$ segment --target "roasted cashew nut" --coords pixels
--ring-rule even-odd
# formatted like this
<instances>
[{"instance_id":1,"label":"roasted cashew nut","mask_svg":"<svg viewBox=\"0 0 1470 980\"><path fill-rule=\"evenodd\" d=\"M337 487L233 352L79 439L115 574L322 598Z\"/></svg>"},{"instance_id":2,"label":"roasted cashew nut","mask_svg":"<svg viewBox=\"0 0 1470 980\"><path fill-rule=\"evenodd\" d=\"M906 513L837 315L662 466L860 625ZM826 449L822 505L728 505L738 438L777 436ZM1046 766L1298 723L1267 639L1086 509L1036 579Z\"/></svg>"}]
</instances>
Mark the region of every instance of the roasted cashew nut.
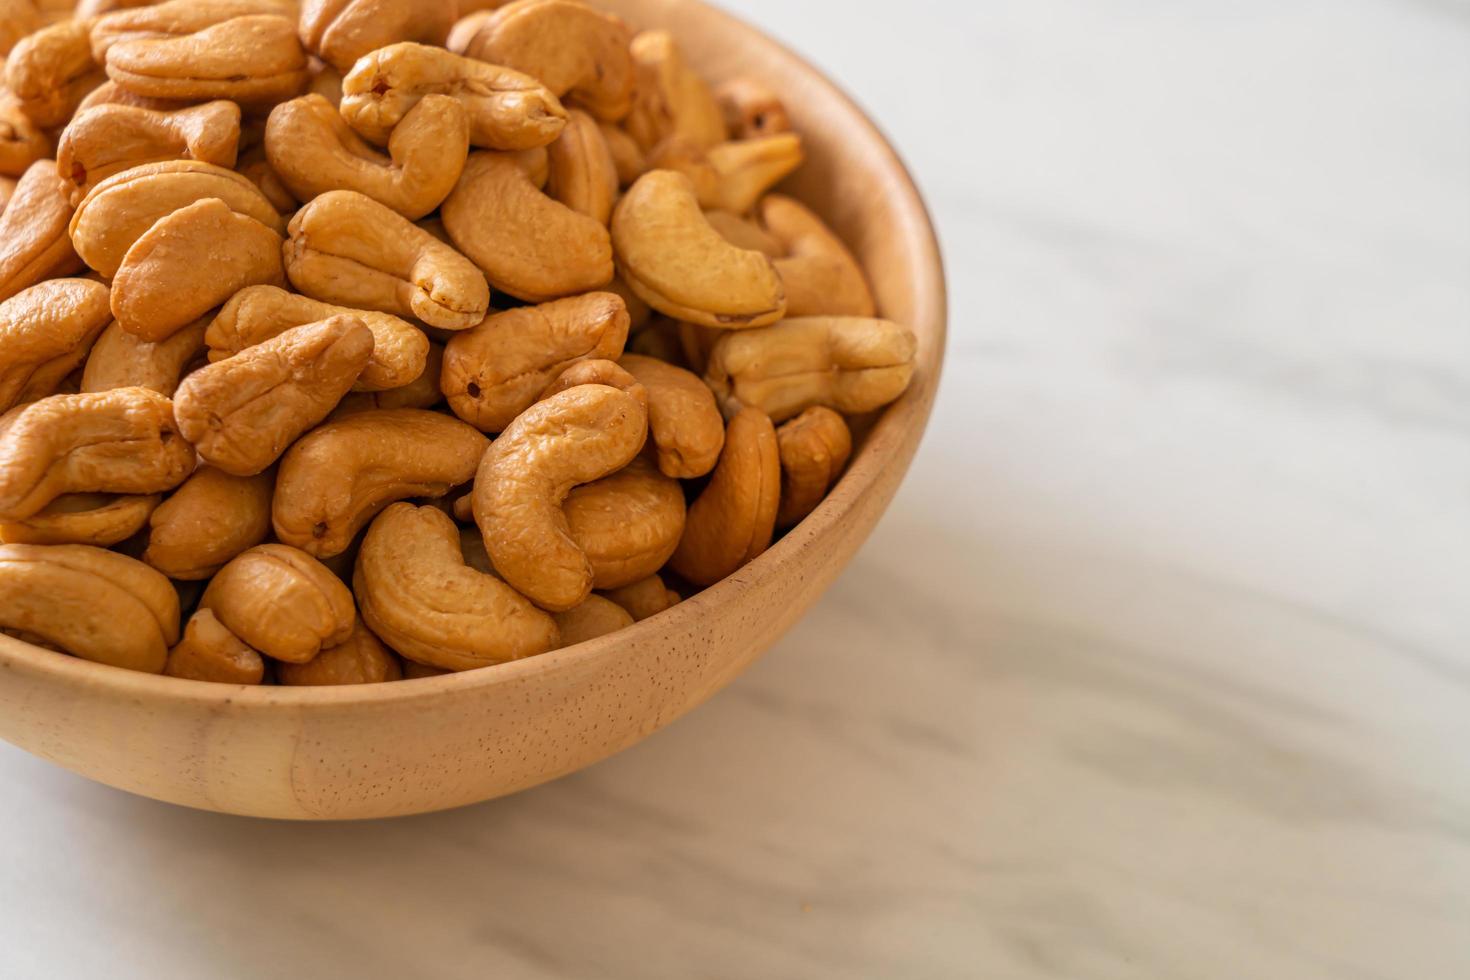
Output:
<instances>
[{"instance_id":1,"label":"roasted cashew nut","mask_svg":"<svg viewBox=\"0 0 1470 980\"><path fill-rule=\"evenodd\" d=\"M840 476L851 454L852 442L850 430L842 416L829 408L817 406L806 410L777 429L782 475L781 497L777 518L777 528L791 527L800 522L819 505Z\"/></svg>"},{"instance_id":2,"label":"roasted cashew nut","mask_svg":"<svg viewBox=\"0 0 1470 980\"><path fill-rule=\"evenodd\" d=\"M571 389L529 407L495 440L483 458L474 484L473 511L493 564L507 582L542 608L562 612L580 603L590 592L595 577L590 559L572 537L562 505L572 488L618 471L634 459L647 435L647 413L634 395L607 386L587 385Z\"/></svg>"},{"instance_id":3,"label":"roasted cashew nut","mask_svg":"<svg viewBox=\"0 0 1470 980\"><path fill-rule=\"evenodd\" d=\"M633 40L630 49L637 75L633 106L623 125L646 153L669 137L677 137L701 148L711 147L727 140L724 114L703 78L688 66L670 32L658 30L641 32Z\"/></svg>"},{"instance_id":4,"label":"roasted cashew nut","mask_svg":"<svg viewBox=\"0 0 1470 980\"><path fill-rule=\"evenodd\" d=\"M116 103L103 105L80 112L64 130L57 147L57 170L67 184L71 201L77 202L103 180L139 165L162 161L187 160L216 165L226 171L235 165L240 134L240 109L232 102L220 100L167 112ZM280 223L274 215L271 224Z\"/></svg>"},{"instance_id":5,"label":"roasted cashew nut","mask_svg":"<svg viewBox=\"0 0 1470 980\"><path fill-rule=\"evenodd\" d=\"M421 0L303 0L300 19L300 35L306 47L340 72L347 73L360 59L396 42L425 42L436 46L444 43L455 18L456 4L440 2L425 3Z\"/></svg>"},{"instance_id":6,"label":"roasted cashew nut","mask_svg":"<svg viewBox=\"0 0 1470 980\"><path fill-rule=\"evenodd\" d=\"M278 683L285 686L333 686L382 683L403 679L403 670L400 661L359 619L347 641L323 650L316 658L305 664L282 663L276 670Z\"/></svg>"},{"instance_id":7,"label":"roasted cashew nut","mask_svg":"<svg viewBox=\"0 0 1470 980\"><path fill-rule=\"evenodd\" d=\"M115 40L106 51L106 73L113 82L132 92L147 97L190 100L229 99L247 108L261 108L298 94L308 82L306 57L290 18L268 14L240 16L185 34L151 34ZM94 27L93 40L95 49L97 35Z\"/></svg>"},{"instance_id":8,"label":"roasted cashew nut","mask_svg":"<svg viewBox=\"0 0 1470 980\"><path fill-rule=\"evenodd\" d=\"M620 186L615 162L598 124L587 114L578 110L571 110L568 124L559 137L547 147L548 167L547 194L572 210L592 218L605 227L608 223Z\"/></svg>"},{"instance_id":9,"label":"roasted cashew nut","mask_svg":"<svg viewBox=\"0 0 1470 980\"><path fill-rule=\"evenodd\" d=\"M470 670L554 650L559 644L558 628L552 618L495 576L475 570L464 563L456 524L438 509L399 502L388 506L370 526L358 556L352 584L365 622L389 646L408 660L452 671Z\"/></svg>"},{"instance_id":10,"label":"roasted cashew nut","mask_svg":"<svg viewBox=\"0 0 1470 980\"><path fill-rule=\"evenodd\" d=\"M0 541L11 543L50 544L82 544L107 547L125 540L143 528L162 498L158 494L117 496L87 493L63 495L55 499L38 513L21 522L0 524Z\"/></svg>"},{"instance_id":11,"label":"roasted cashew nut","mask_svg":"<svg viewBox=\"0 0 1470 980\"><path fill-rule=\"evenodd\" d=\"M567 611L555 613L553 617L560 631L562 649L632 626L635 622L628 612L610 600L597 595L590 595L580 604Z\"/></svg>"},{"instance_id":12,"label":"roasted cashew nut","mask_svg":"<svg viewBox=\"0 0 1470 980\"><path fill-rule=\"evenodd\" d=\"M201 609L191 616L184 629L183 638L169 653L163 673L168 676L207 682L247 685L260 685L264 679L265 663L261 655L224 626L210 609Z\"/></svg>"},{"instance_id":13,"label":"roasted cashew nut","mask_svg":"<svg viewBox=\"0 0 1470 980\"><path fill-rule=\"evenodd\" d=\"M24 112L38 127L49 128L65 124L85 95L103 81L103 76L91 53L86 21L68 19L45 27L27 36L11 50L4 62L5 85L18 100Z\"/></svg>"},{"instance_id":14,"label":"roasted cashew nut","mask_svg":"<svg viewBox=\"0 0 1470 980\"><path fill-rule=\"evenodd\" d=\"M248 550L227 563L212 579L200 601L200 609L211 609L222 624L251 647L275 659L291 663L308 663L324 649L347 641L357 620L351 592L335 575L317 560L294 548L279 544L263 544Z\"/></svg>"},{"instance_id":15,"label":"roasted cashew nut","mask_svg":"<svg viewBox=\"0 0 1470 980\"><path fill-rule=\"evenodd\" d=\"M650 435L657 449L658 467L666 476L680 478L697 478L710 472L715 466L724 442L724 421L713 394L705 383L695 374L668 362L635 354L624 354L620 362L648 391Z\"/></svg>"},{"instance_id":16,"label":"roasted cashew nut","mask_svg":"<svg viewBox=\"0 0 1470 980\"><path fill-rule=\"evenodd\" d=\"M759 213L766 230L781 246L783 252L774 262L787 290L787 317L822 315L869 317L875 316L876 307L861 266L842 241L811 211L792 198L771 194L760 203Z\"/></svg>"},{"instance_id":17,"label":"roasted cashew nut","mask_svg":"<svg viewBox=\"0 0 1470 980\"><path fill-rule=\"evenodd\" d=\"M271 531L271 505L274 474L269 471L249 477L236 477L211 466L201 466L149 516L149 536L142 560L175 580L193 581L208 579L225 564L248 549L265 541Z\"/></svg>"},{"instance_id":18,"label":"roasted cashew nut","mask_svg":"<svg viewBox=\"0 0 1470 980\"><path fill-rule=\"evenodd\" d=\"M571 489L562 506L572 540L586 555L593 570L593 586L597 589L615 589L642 580L663 567L678 546L685 527L686 508L683 490L678 480L663 475L651 461L640 455L619 472Z\"/></svg>"},{"instance_id":19,"label":"roasted cashew nut","mask_svg":"<svg viewBox=\"0 0 1470 980\"><path fill-rule=\"evenodd\" d=\"M0 217L0 300L7 299L29 286L48 278L69 275L82 267L67 233L67 225L73 210L53 162L48 160L37 160L25 170Z\"/></svg>"},{"instance_id":20,"label":"roasted cashew nut","mask_svg":"<svg viewBox=\"0 0 1470 980\"><path fill-rule=\"evenodd\" d=\"M90 38L93 56L98 64L106 65L111 47L118 42L155 38L182 37L241 16L274 14L290 17L295 15L296 0L169 0L159 3L124 1L115 9L108 10L92 22Z\"/></svg>"},{"instance_id":21,"label":"roasted cashew nut","mask_svg":"<svg viewBox=\"0 0 1470 980\"><path fill-rule=\"evenodd\" d=\"M161 341L146 341L123 329L114 321L104 329L92 347L84 368L80 388L84 392L95 392L127 387L144 387L171 398L184 374L205 353L204 338L207 319L202 318Z\"/></svg>"},{"instance_id":22,"label":"roasted cashew nut","mask_svg":"<svg viewBox=\"0 0 1470 980\"><path fill-rule=\"evenodd\" d=\"M768 137L722 143L706 149L679 137L671 137L649 154L649 167L674 170L687 175L694 187L696 197L702 208L725 210L740 215L748 213L769 190L801 165L805 156L797 134L787 133Z\"/></svg>"},{"instance_id":23,"label":"roasted cashew nut","mask_svg":"<svg viewBox=\"0 0 1470 980\"><path fill-rule=\"evenodd\" d=\"M80 364L110 319L107 287L86 279L53 279L33 285L0 303L0 415L19 404L28 403L55 393L62 380Z\"/></svg>"}]
</instances>

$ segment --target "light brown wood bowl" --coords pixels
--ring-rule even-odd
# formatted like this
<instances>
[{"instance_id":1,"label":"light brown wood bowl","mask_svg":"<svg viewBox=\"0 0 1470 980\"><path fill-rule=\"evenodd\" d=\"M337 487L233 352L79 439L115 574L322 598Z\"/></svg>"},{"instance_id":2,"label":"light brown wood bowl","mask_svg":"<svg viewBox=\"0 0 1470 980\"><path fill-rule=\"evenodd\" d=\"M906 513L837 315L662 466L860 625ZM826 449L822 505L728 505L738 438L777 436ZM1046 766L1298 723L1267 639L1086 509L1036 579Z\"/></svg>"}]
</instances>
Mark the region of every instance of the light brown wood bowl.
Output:
<instances>
[{"instance_id":1,"label":"light brown wood bowl","mask_svg":"<svg viewBox=\"0 0 1470 980\"><path fill-rule=\"evenodd\" d=\"M173 803L234 814L293 819L377 818L452 808L512 793L588 766L638 742L703 702L748 667L814 603L865 540L893 496L918 445L938 386L947 320L941 257L923 203L899 158L877 129L842 92L796 55L730 16L691 0L599 0L637 26L669 28L705 77L716 82L741 73L765 80L783 96L810 159L786 189L816 208L853 247L870 275L883 315L912 326L920 339L913 387L871 428L839 485L815 512L762 556L731 577L659 615L611 636L508 665L430 679L346 688L253 688L206 684L132 672L67 657L0 636L0 736L42 758L114 787Z\"/></svg>"}]
</instances>

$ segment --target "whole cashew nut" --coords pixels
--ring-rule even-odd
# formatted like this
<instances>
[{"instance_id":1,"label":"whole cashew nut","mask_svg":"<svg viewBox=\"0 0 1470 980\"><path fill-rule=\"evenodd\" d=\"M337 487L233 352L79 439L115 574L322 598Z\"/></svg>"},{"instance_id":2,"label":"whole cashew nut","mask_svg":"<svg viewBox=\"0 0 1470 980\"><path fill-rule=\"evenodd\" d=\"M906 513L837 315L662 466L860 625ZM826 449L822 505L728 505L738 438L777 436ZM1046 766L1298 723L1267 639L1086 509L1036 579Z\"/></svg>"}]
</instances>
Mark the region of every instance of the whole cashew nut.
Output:
<instances>
[{"instance_id":1,"label":"whole cashew nut","mask_svg":"<svg viewBox=\"0 0 1470 980\"><path fill-rule=\"evenodd\" d=\"M0 627L29 633L78 658L154 674L164 669L169 647L178 640L180 611L177 592L163 575L125 555L85 545L50 545L0 544Z\"/></svg>"},{"instance_id":2,"label":"whole cashew nut","mask_svg":"<svg viewBox=\"0 0 1470 980\"><path fill-rule=\"evenodd\" d=\"M798 168L805 159L800 139L794 132L774 136L722 143L706 149L678 137L670 138L649 154L649 167L680 171L690 178L700 205L704 208L725 210L741 215L748 213L766 193L782 179Z\"/></svg>"},{"instance_id":3,"label":"whole cashew nut","mask_svg":"<svg viewBox=\"0 0 1470 980\"><path fill-rule=\"evenodd\" d=\"M83 97L104 80L103 76L91 53L86 21L67 19L40 29L21 40L10 52L5 62L5 85L18 100L23 111L38 126L45 128L56 127L66 123Z\"/></svg>"},{"instance_id":4,"label":"whole cashew nut","mask_svg":"<svg viewBox=\"0 0 1470 980\"><path fill-rule=\"evenodd\" d=\"M160 3L127 1L106 12L92 22L90 35L93 57L98 64L107 64L110 47L119 42L152 38L185 36L238 17L269 14L294 17L297 0L168 0Z\"/></svg>"},{"instance_id":5,"label":"whole cashew nut","mask_svg":"<svg viewBox=\"0 0 1470 980\"><path fill-rule=\"evenodd\" d=\"M782 476L780 503L777 516L777 528L793 527L814 510L840 476L851 454L852 442L850 430L842 416L829 408L815 405L777 428Z\"/></svg>"},{"instance_id":6,"label":"whole cashew nut","mask_svg":"<svg viewBox=\"0 0 1470 980\"><path fill-rule=\"evenodd\" d=\"M702 148L712 147L727 140L724 115L719 104L701 76L688 66L671 34L665 30L640 32L633 40L630 49L637 75L633 107L623 125L645 152L673 135Z\"/></svg>"},{"instance_id":7,"label":"whole cashew nut","mask_svg":"<svg viewBox=\"0 0 1470 980\"><path fill-rule=\"evenodd\" d=\"M67 225L73 210L51 160L37 160L25 170L0 218L0 300L7 299L29 286L48 278L69 275L82 267L67 233Z\"/></svg>"},{"instance_id":8,"label":"whole cashew nut","mask_svg":"<svg viewBox=\"0 0 1470 980\"><path fill-rule=\"evenodd\" d=\"M560 638L555 621L500 579L465 565L454 521L437 509L399 502L388 506L369 527L358 558L352 584L365 622L384 642L408 660L447 670L462 671L523 658L557 648Z\"/></svg>"},{"instance_id":9,"label":"whole cashew nut","mask_svg":"<svg viewBox=\"0 0 1470 980\"><path fill-rule=\"evenodd\" d=\"M713 327L740 328L764 326L782 318L786 307L785 290L771 259L761 253L740 248L726 241L706 220L687 177L669 170L653 170L640 178L617 205L610 229L621 277L648 305L674 318Z\"/></svg>"},{"instance_id":10,"label":"whole cashew nut","mask_svg":"<svg viewBox=\"0 0 1470 980\"><path fill-rule=\"evenodd\" d=\"M0 521L23 521L39 512L59 495L80 492L150 494L171 489L183 481L195 467L195 455L175 424L170 400L144 388L123 388L105 392L51 396L11 411L0 419Z\"/></svg>"},{"instance_id":11,"label":"whole cashew nut","mask_svg":"<svg viewBox=\"0 0 1470 980\"><path fill-rule=\"evenodd\" d=\"M123 329L114 321L102 331L87 357L79 389L84 392L95 392L127 387L145 387L171 398L185 372L205 352L204 337L208 319L201 318L164 340L156 342L146 341Z\"/></svg>"},{"instance_id":12,"label":"whole cashew nut","mask_svg":"<svg viewBox=\"0 0 1470 980\"><path fill-rule=\"evenodd\" d=\"M482 460L475 482L472 507L492 562L507 582L542 608L562 612L578 604L589 595L595 574L588 556L571 536L562 504L574 486L600 479L625 467L641 449L647 434L647 414L634 395L606 386L584 384L527 408L492 444Z\"/></svg>"},{"instance_id":13,"label":"whole cashew nut","mask_svg":"<svg viewBox=\"0 0 1470 980\"><path fill-rule=\"evenodd\" d=\"M318 560L294 548L279 544L265 544L249 549L230 561L214 576L200 600L200 608L212 610L221 623L251 647L275 659L291 663L308 663L324 650L348 640L356 619L351 591Z\"/></svg>"},{"instance_id":14,"label":"whole cashew nut","mask_svg":"<svg viewBox=\"0 0 1470 980\"><path fill-rule=\"evenodd\" d=\"M728 576L765 551L772 539L778 506L780 486L779 450L775 430L769 417L757 408L744 408L730 422L723 451L709 484L689 508L684 534L668 566L686 580L706 587Z\"/></svg>"},{"instance_id":15,"label":"whole cashew nut","mask_svg":"<svg viewBox=\"0 0 1470 980\"><path fill-rule=\"evenodd\" d=\"M316 658L305 664L282 663L276 670L278 683L287 686L333 686L382 683L403 679L403 670L400 661L359 619L347 641L323 650Z\"/></svg>"},{"instance_id":16,"label":"whole cashew nut","mask_svg":"<svg viewBox=\"0 0 1470 980\"><path fill-rule=\"evenodd\" d=\"M142 560L175 580L195 581L207 579L236 556L266 540L271 530L271 505L274 474L268 471L251 477L237 477L211 466L202 466L150 514L148 522L150 530Z\"/></svg>"},{"instance_id":17,"label":"whole cashew nut","mask_svg":"<svg viewBox=\"0 0 1470 980\"><path fill-rule=\"evenodd\" d=\"M308 82L307 61L291 20L281 15L241 15L186 34L146 34L116 39L105 52L107 77L124 89L146 97L193 100L229 99L247 108L262 108L298 94ZM94 27L93 42L96 47L97 33Z\"/></svg>"},{"instance_id":18,"label":"whole cashew nut","mask_svg":"<svg viewBox=\"0 0 1470 980\"><path fill-rule=\"evenodd\" d=\"M624 608L637 623L679 603L682 599L678 592L668 588L657 573L645 579L617 589L607 590L601 594Z\"/></svg>"},{"instance_id":19,"label":"whole cashew nut","mask_svg":"<svg viewBox=\"0 0 1470 980\"><path fill-rule=\"evenodd\" d=\"M318 427L291 447L282 461L274 495L273 517L277 538L320 558L345 552L358 532L390 503L410 498L438 498L473 479L489 440L473 427L442 414L416 409L359 412Z\"/></svg>"},{"instance_id":20,"label":"whole cashew nut","mask_svg":"<svg viewBox=\"0 0 1470 980\"><path fill-rule=\"evenodd\" d=\"M360 192L414 221L436 209L456 184L469 150L468 118L458 101L448 96L430 95L420 100L394 129L388 142L387 158L353 132L333 105L321 95L310 94L279 104L271 112L265 134L266 153L273 169L293 195L305 201L331 190L346 189Z\"/></svg>"},{"instance_id":21,"label":"whole cashew nut","mask_svg":"<svg viewBox=\"0 0 1470 980\"><path fill-rule=\"evenodd\" d=\"M600 590L619 588L648 577L664 566L677 547L685 528L686 508L683 490L678 481L662 474L642 455L618 472L572 489L562 506L572 540L586 555L593 570L593 587Z\"/></svg>"},{"instance_id":22,"label":"whole cashew nut","mask_svg":"<svg viewBox=\"0 0 1470 980\"><path fill-rule=\"evenodd\" d=\"M454 336L446 347L441 387L456 415L485 432L501 432L536 400L545 387L574 362L586 359L616 359L621 353L628 333L628 317L621 300L612 294L599 292L512 310L489 317L472 330Z\"/></svg>"},{"instance_id":23,"label":"whole cashew nut","mask_svg":"<svg viewBox=\"0 0 1470 980\"><path fill-rule=\"evenodd\" d=\"M33 285L0 303L0 413L54 393L62 382L83 360L110 318L107 287L87 279L52 279Z\"/></svg>"},{"instance_id":24,"label":"whole cashew nut","mask_svg":"<svg viewBox=\"0 0 1470 980\"><path fill-rule=\"evenodd\" d=\"M105 547L124 541L142 529L161 500L161 495L118 495L88 494L69 494L58 497L32 517L20 522L0 524L0 541L12 543L47 544L83 544Z\"/></svg>"},{"instance_id":25,"label":"whole cashew nut","mask_svg":"<svg viewBox=\"0 0 1470 980\"><path fill-rule=\"evenodd\" d=\"M359 59L396 42L422 41L437 46L445 42L455 18L456 5L449 3L425 3L420 0L303 0L300 19L300 35L306 47L340 72L347 73Z\"/></svg>"},{"instance_id":26,"label":"whole cashew nut","mask_svg":"<svg viewBox=\"0 0 1470 980\"><path fill-rule=\"evenodd\" d=\"M589 216L604 226L608 224L620 186L615 162L598 124L587 113L572 109L566 129L547 149L548 163L547 194L574 211Z\"/></svg>"},{"instance_id":27,"label":"whole cashew nut","mask_svg":"<svg viewBox=\"0 0 1470 980\"><path fill-rule=\"evenodd\" d=\"M194 613L185 626L182 640L170 651L163 673L168 676L207 682L248 685L260 685L264 679L265 663L261 655L223 625L210 609L201 609Z\"/></svg>"},{"instance_id":28,"label":"whole cashew nut","mask_svg":"<svg viewBox=\"0 0 1470 980\"><path fill-rule=\"evenodd\" d=\"M360 320L350 316L334 316L316 323L295 327L224 360L206 366L186 377L175 394L175 412L181 432L195 447L202 458L228 473L245 477L265 470L303 433L326 417L351 387L371 356L373 336Z\"/></svg>"},{"instance_id":29,"label":"whole cashew nut","mask_svg":"<svg viewBox=\"0 0 1470 980\"><path fill-rule=\"evenodd\" d=\"M633 618L626 610L609 600L597 595L590 595L580 604L567 611L555 613L553 617L560 631L562 648L570 647L579 643L616 632L634 624Z\"/></svg>"},{"instance_id":30,"label":"whole cashew nut","mask_svg":"<svg viewBox=\"0 0 1470 980\"><path fill-rule=\"evenodd\" d=\"M71 201L77 202L101 181L138 165L171 160L190 160L213 164L227 171L235 165L240 134L240 109L232 102L219 100L168 112L115 103L98 106L79 113L64 130L57 146L57 169L67 185Z\"/></svg>"},{"instance_id":31,"label":"whole cashew nut","mask_svg":"<svg viewBox=\"0 0 1470 980\"><path fill-rule=\"evenodd\" d=\"M624 354L619 363L648 390L650 435L657 449L659 468L666 476L680 478L697 478L710 472L715 466L724 443L725 431L724 421L714 397L708 386L695 374L668 362L635 354Z\"/></svg>"},{"instance_id":32,"label":"whole cashew nut","mask_svg":"<svg viewBox=\"0 0 1470 980\"><path fill-rule=\"evenodd\" d=\"M876 307L861 266L842 241L811 211L792 198L771 194L760 203L759 213L766 230L782 246L782 255L774 261L786 288L788 317L823 315L873 317Z\"/></svg>"},{"instance_id":33,"label":"whole cashew nut","mask_svg":"<svg viewBox=\"0 0 1470 980\"><path fill-rule=\"evenodd\" d=\"M468 329L483 320L491 298L484 275L468 259L385 206L358 192L330 191L308 202L291 220L285 254L287 273L296 289L316 299L345 306L413 316L433 326L451 330Z\"/></svg>"}]
</instances>

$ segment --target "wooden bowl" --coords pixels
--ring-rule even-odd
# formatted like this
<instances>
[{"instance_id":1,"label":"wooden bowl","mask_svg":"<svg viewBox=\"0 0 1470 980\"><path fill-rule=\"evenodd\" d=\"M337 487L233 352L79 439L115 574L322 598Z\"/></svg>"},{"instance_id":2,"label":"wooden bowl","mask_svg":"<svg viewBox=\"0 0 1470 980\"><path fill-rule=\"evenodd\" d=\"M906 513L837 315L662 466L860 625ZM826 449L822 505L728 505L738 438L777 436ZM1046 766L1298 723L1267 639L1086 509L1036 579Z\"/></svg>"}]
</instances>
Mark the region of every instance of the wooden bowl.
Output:
<instances>
[{"instance_id":1,"label":"wooden bowl","mask_svg":"<svg viewBox=\"0 0 1470 980\"><path fill-rule=\"evenodd\" d=\"M331 688L253 688L206 684L131 672L55 654L0 635L0 737L50 761L126 791L193 807L243 815L298 819L375 818L451 808L518 791L590 765L634 744L697 706L743 671L807 610L850 560L893 496L920 440L935 395L945 337L946 300L940 255L923 203L899 158L863 113L836 87L790 52L732 17L691 0L598 0L639 28L668 28L705 77L716 82L740 73L762 79L783 97L811 158L787 189L816 208L853 247L869 273L883 314L913 327L919 338L917 371L910 391L884 413L859 448L846 475L821 507L758 560L680 605L614 635L530 659L457 675L371 686Z\"/></svg>"}]
</instances>

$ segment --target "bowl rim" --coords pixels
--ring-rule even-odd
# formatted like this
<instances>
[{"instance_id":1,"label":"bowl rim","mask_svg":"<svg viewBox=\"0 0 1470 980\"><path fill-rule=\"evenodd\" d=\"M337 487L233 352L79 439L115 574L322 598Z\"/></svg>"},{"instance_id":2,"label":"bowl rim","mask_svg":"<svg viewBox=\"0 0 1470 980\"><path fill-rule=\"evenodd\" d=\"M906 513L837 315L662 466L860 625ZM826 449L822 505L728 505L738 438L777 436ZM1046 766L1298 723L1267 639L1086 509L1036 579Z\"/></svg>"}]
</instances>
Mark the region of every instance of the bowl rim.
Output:
<instances>
[{"instance_id":1,"label":"bowl rim","mask_svg":"<svg viewBox=\"0 0 1470 980\"><path fill-rule=\"evenodd\" d=\"M850 465L815 510L755 559L731 575L662 612L616 632L553 651L475 670L374 684L330 686L233 685L140 672L49 651L0 633L0 670L17 666L73 687L106 688L118 696L272 712L293 712L304 708L377 706L441 698L515 680L529 674L550 673L611 654L616 649L669 629L675 623L700 618L723 603L746 579L774 574L779 565L791 561L825 529L844 520L870 490L894 454L879 452L879 444L895 438L901 455L907 439L917 444L926 427L938 388L947 339L948 302L946 270L930 210L907 165L886 134L849 93L793 48L714 4L695 1L728 30L749 32L802 67L827 94L844 106L882 152L895 179L892 193L910 196L919 216L917 246L927 253L919 263L932 272L931 289L933 342L926 347L930 356L916 364L914 382L901 398L885 408L864 438Z\"/></svg>"}]
</instances>

